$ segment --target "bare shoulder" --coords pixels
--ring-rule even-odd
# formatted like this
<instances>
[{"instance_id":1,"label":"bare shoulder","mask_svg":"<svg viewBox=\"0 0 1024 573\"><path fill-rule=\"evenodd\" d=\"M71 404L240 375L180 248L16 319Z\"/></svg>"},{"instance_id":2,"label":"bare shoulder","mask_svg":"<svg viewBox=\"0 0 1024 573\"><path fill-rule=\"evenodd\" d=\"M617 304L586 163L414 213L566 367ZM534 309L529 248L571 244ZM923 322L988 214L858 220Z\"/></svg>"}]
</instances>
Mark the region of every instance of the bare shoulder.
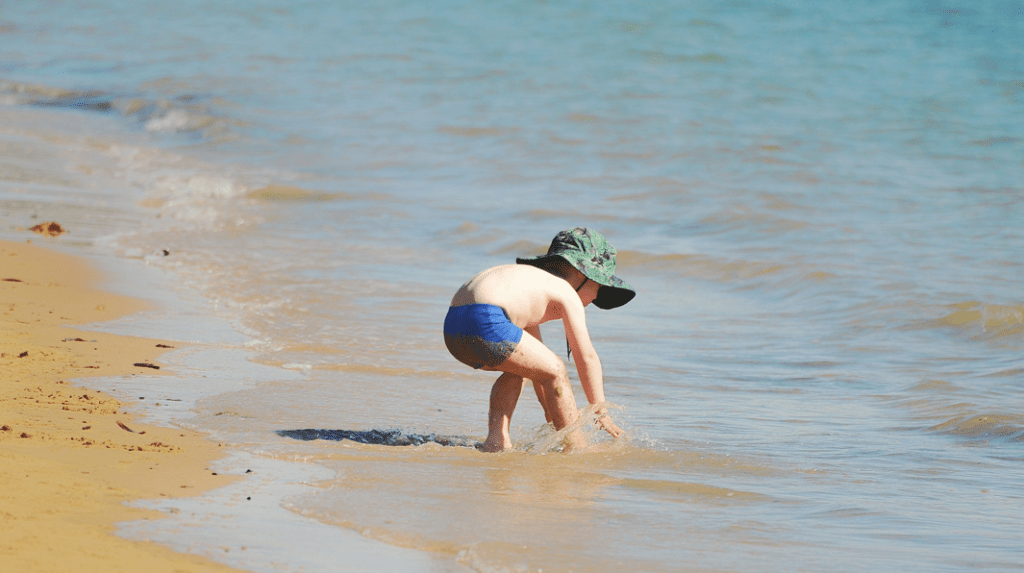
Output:
<instances>
[{"instance_id":1,"label":"bare shoulder","mask_svg":"<svg viewBox=\"0 0 1024 573\"><path fill-rule=\"evenodd\" d=\"M531 265L521 264L513 264L492 268L492 273L486 276L488 280L503 289L513 290L526 294L534 294L545 298L562 297L573 292L565 280L546 271Z\"/></svg>"},{"instance_id":2,"label":"bare shoulder","mask_svg":"<svg viewBox=\"0 0 1024 573\"><path fill-rule=\"evenodd\" d=\"M465 284L471 290L476 291L496 289L502 290L515 289L519 290L530 289L542 289L551 288L559 282L564 282L547 272L534 266L521 264L508 264L490 268L479 273Z\"/></svg>"}]
</instances>

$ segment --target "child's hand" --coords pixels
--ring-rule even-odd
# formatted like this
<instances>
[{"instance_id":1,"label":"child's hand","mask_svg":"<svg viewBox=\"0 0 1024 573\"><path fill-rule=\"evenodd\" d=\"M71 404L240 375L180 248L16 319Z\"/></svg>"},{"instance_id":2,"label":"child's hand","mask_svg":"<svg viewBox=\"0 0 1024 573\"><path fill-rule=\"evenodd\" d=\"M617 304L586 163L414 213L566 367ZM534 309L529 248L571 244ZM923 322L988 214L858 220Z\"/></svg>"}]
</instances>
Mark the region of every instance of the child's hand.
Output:
<instances>
[{"instance_id":1,"label":"child's hand","mask_svg":"<svg viewBox=\"0 0 1024 573\"><path fill-rule=\"evenodd\" d=\"M618 438L624 434L624 431L614 424L611 419L606 413L597 419L597 424L614 438Z\"/></svg>"}]
</instances>

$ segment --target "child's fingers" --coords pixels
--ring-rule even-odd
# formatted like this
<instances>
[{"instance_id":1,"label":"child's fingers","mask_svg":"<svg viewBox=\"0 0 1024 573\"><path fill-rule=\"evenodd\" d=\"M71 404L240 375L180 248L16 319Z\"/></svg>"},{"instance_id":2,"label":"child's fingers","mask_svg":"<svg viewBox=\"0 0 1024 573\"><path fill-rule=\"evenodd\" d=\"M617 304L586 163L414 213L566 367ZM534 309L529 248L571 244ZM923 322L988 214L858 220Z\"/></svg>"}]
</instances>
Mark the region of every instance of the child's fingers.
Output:
<instances>
[{"instance_id":1,"label":"child's fingers","mask_svg":"<svg viewBox=\"0 0 1024 573\"><path fill-rule=\"evenodd\" d=\"M614 424L608 416L602 416L598 421L599 425L614 438L620 437L624 432L618 426Z\"/></svg>"}]
</instances>

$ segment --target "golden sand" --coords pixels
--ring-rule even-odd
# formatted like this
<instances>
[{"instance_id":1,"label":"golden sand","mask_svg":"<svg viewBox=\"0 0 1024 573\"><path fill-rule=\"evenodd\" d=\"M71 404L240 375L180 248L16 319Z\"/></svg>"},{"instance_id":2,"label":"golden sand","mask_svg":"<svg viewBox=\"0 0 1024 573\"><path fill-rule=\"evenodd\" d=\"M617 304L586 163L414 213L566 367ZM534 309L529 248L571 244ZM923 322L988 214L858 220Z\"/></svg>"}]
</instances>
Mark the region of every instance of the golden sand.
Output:
<instances>
[{"instance_id":1,"label":"golden sand","mask_svg":"<svg viewBox=\"0 0 1024 573\"><path fill-rule=\"evenodd\" d=\"M161 375L159 355L179 343L76 330L66 326L103 321L143 310L145 303L91 288L99 276L80 260L29 244L0 241L0 570L25 573L67 571L83 573L236 571L204 558L175 552L155 543L130 541L114 536L115 522L161 518L158 512L127 507L129 500L189 496L230 483L231 477L214 475L207 466L220 456L217 445L192 432L137 423L120 401L72 380L90 376Z\"/></svg>"}]
</instances>

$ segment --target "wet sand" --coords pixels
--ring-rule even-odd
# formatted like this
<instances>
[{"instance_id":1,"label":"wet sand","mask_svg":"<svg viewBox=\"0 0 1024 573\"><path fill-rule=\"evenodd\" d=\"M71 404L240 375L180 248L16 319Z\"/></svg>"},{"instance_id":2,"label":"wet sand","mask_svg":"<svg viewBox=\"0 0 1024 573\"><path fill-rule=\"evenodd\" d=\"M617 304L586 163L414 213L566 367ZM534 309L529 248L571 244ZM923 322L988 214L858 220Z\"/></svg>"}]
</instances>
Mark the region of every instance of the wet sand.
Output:
<instances>
[{"instance_id":1,"label":"wet sand","mask_svg":"<svg viewBox=\"0 0 1024 573\"><path fill-rule=\"evenodd\" d=\"M231 483L236 478L215 474L207 467L223 454L219 446L196 433L137 423L127 404L89 388L87 376L159 376L168 372L161 367L160 355L180 343L77 330L73 326L109 320L145 309L146 303L91 288L100 277L83 261L36 246L50 239L34 235L33 244L0 241L0 447L0 558L5 570L29 573L64 570L72 565L78 573L129 571L238 571L201 557L176 552L156 543L125 540L114 535L116 522L159 519L162 513L127 506L128 500L188 497Z\"/></svg>"}]
</instances>

